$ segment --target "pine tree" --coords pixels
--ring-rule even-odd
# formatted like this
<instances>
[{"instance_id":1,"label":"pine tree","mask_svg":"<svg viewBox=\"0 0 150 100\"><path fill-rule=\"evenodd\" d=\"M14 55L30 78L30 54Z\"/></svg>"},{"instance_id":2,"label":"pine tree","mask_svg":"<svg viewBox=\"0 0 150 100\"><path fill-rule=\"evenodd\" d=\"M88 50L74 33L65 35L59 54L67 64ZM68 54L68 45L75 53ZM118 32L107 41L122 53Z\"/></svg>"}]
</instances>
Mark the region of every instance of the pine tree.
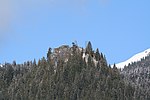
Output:
<instances>
[{"instance_id":1,"label":"pine tree","mask_svg":"<svg viewBox=\"0 0 150 100\"><path fill-rule=\"evenodd\" d=\"M91 42L89 41L86 48L86 54L89 53L87 54L92 54L92 50L93 51Z\"/></svg>"},{"instance_id":2,"label":"pine tree","mask_svg":"<svg viewBox=\"0 0 150 100\"><path fill-rule=\"evenodd\" d=\"M96 54L95 57L98 62L100 59L100 55L98 47L96 50Z\"/></svg>"},{"instance_id":3,"label":"pine tree","mask_svg":"<svg viewBox=\"0 0 150 100\"><path fill-rule=\"evenodd\" d=\"M13 61L13 66L16 66L16 61Z\"/></svg>"},{"instance_id":4,"label":"pine tree","mask_svg":"<svg viewBox=\"0 0 150 100\"><path fill-rule=\"evenodd\" d=\"M51 60L51 56L52 52L50 51L53 49L49 48L48 51L47 56L47 60L50 61Z\"/></svg>"}]
</instances>

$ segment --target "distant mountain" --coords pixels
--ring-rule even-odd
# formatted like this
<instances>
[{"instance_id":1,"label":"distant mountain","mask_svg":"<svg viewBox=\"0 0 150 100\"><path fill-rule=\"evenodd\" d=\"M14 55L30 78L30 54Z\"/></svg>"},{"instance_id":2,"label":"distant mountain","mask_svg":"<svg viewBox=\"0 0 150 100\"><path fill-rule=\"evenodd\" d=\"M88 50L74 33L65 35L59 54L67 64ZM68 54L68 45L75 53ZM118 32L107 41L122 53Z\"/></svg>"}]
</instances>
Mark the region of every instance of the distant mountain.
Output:
<instances>
[{"instance_id":1,"label":"distant mountain","mask_svg":"<svg viewBox=\"0 0 150 100\"><path fill-rule=\"evenodd\" d=\"M116 64L116 67L120 69L120 68L123 69L126 65L127 67L130 62L130 64L138 61L139 61L143 58L149 55L150 55L150 49L148 49L144 51L137 54L133 56L129 59L123 62Z\"/></svg>"}]
</instances>

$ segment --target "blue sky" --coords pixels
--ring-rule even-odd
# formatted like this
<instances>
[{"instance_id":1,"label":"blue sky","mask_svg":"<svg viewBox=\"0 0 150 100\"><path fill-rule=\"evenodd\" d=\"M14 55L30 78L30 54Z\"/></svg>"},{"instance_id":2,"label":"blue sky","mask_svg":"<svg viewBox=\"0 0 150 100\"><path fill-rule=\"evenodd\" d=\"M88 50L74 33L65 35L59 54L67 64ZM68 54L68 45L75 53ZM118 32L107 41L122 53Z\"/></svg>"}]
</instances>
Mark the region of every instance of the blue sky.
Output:
<instances>
[{"instance_id":1,"label":"blue sky","mask_svg":"<svg viewBox=\"0 0 150 100\"><path fill-rule=\"evenodd\" d=\"M150 48L150 0L12 0L0 0L0 63L9 62L11 63L14 59L18 63L22 63L28 60L38 59L46 55L47 51L49 47L55 48L63 44L71 45L72 42L76 40L79 46L85 47L86 41L91 41L94 49L99 48L99 50L105 54L109 64L121 62L129 58L133 55L146 49Z\"/></svg>"}]
</instances>

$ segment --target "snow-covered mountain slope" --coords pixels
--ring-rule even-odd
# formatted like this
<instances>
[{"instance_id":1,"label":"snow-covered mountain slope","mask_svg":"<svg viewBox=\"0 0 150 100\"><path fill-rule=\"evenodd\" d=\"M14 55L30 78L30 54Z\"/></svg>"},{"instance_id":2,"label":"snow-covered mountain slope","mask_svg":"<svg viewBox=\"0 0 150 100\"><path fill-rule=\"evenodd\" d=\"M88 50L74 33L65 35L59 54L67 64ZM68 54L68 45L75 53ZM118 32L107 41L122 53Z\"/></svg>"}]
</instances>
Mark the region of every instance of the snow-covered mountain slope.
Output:
<instances>
[{"instance_id":1,"label":"snow-covered mountain slope","mask_svg":"<svg viewBox=\"0 0 150 100\"><path fill-rule=\"evenodd\" d=\"M126 66L130 63L140 61L141 59L149 55L150 55L150 48L142 52L135 55L129 59L123 62L116 64L116 67L119 68L123 69L126 64Z\"/></svg>"}]
</instances>

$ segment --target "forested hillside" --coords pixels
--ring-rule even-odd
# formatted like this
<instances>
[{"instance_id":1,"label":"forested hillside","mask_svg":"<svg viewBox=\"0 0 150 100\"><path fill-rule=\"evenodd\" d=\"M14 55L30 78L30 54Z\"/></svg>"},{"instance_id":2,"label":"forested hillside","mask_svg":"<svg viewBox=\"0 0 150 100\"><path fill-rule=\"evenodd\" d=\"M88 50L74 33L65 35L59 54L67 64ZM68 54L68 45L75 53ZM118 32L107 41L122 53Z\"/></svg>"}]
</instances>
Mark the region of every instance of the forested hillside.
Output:
<instances>
[{"instance_id":1,"label":"forested hillside","mask_svg":"<svg viewBox=\"0 0 150 100\"><path fill-rule=\"evenodd\" d=\"M62 46L52 51L51 47L48 51L47 56L48 57L44 57L37 62L35 61L28 61L23 64L16 64L15 60L12 64L7 63L0 67L0 100L137 100L138 97L135 96L135 92L137 95L139 89L135 88L130 82L124 82L123 78L128 80L122 76L119 71L115 66L112 69L107 63L105 56L101 53L100 53L98 49L95 51L93 51L90 41L85 49L78 47L74 42L72 47ZM139 94L140 98L143 95ZM145 100L141 98L139 100Z\"/></svg>"},{"instance_id":2,"label":"forested hillside","mask_svg":"<svg viewBox=\"0 0 150 100\"><path fill-rule=\"evenodd\" d=\"M132 63L127 66L125 66L125 67L121 72L121 73L124 77L125 82L131 84L134 88L135 86L136 92L135 91L134 96L138 98L137 100L150 100L150 55L142 59L140 60L142 61L134 62Z\"/></svg>"}]
</instances>

